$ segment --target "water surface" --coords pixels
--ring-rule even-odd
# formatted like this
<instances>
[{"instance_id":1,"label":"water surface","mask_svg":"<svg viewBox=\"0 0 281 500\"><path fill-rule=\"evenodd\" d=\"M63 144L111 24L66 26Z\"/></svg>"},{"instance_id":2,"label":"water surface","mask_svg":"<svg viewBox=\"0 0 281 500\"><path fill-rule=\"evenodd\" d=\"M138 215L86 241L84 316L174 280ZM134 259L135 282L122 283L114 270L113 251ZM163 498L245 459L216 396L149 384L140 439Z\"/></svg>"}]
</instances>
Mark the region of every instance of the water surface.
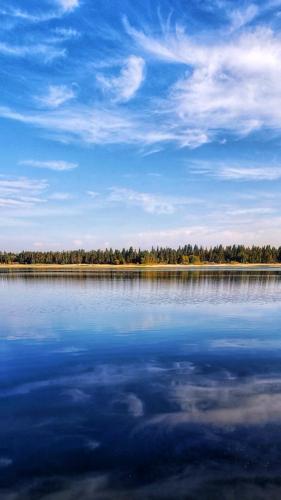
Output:
<instances>
[{"instance_id":1,"label":"water surface","mask_svg":"<svg viewBox=\"0 0 281 500\"><path fill-rule=\"evenodd\" d=\"M281 499L281 273L277 270L136 271L46 272L21 271L0 273L0 498L5 500L180 499Z\"/></svg>"}]
</instances>

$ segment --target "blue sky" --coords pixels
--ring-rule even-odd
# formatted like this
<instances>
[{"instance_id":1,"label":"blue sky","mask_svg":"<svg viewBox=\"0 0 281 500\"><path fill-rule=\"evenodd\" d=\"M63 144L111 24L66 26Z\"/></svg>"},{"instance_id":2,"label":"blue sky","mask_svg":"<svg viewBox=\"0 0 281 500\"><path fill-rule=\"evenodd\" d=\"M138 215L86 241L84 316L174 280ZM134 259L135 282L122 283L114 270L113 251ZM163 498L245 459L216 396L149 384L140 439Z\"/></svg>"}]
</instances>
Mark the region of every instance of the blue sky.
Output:
<instances>
[{"instance_id":1,"label":"blue sky","mask_svg":"<svg viewBox=\"0 0 281 500\"><path fill-rule=\"evenodd\" d=\"M1 37L0 42L0 122L1 126L0 199L1 249L44 249L81 248L165 245L195 243L207 245L240 243L281 245L281 148L281 0L254 3L222 0L47 0L10 1L0 0Z\"/></svg>"}]
</instances>

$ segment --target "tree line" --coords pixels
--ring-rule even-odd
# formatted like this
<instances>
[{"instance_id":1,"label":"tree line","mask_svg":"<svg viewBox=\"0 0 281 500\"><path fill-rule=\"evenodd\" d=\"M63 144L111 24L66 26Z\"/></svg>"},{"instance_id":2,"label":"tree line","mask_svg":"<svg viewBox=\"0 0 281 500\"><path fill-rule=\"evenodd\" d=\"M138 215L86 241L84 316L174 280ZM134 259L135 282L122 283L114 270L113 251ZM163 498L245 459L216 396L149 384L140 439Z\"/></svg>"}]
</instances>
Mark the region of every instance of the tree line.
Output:
<instances>
[{"instance_id":1,"label":"tree line","mask_svg":"<svg viewBox=\"0 0 281 500\"><path fill-rule=\"evenodd\" d=\"M252 246L248 247L243 245L222 246L222 245L206 248L202 246L194 245L188 245L181 246L176 249L165 247L156 247L149 250L135 249L131 247L127 249L117 250L119 249L91 250L87 251L82 249L66 251L22 251L18 253L8 252L0 252L0 264L55 264L59 265L70 264L106 264L115 265L138 264L179 264L222 263L281 263L281 247L277 248L269 245L263 246Z\"/></svg>"}]
</instances>

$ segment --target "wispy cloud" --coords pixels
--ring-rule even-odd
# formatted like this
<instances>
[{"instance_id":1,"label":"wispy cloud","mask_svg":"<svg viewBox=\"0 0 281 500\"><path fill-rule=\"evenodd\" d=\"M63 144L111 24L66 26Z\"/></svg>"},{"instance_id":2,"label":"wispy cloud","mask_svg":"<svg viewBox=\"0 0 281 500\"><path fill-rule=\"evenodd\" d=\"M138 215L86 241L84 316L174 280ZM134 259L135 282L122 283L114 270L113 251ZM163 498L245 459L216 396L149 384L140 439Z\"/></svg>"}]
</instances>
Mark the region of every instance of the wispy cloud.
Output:
<instances>
[{"instance_id":1,"label":"wispy cloud","mask_svg":"<svg viewBox=\"0 0 281 500\"><path fill-rule=\"evenodd\" d=\"M157 244L165 246L166 245L178 245L188 241L189 242L201 242L205 238L206 241L208 241L206 237L211 230L206 226L194 226L190 225L185 227L179 227L156 230L149 230L141 231L136 234L131 236L130 240L134 246L141 246L142 248L146 248ZM204 237L203 239L202 234Z\"/></svg>"},{"instance_id":2,"label":"wispy cloud","mask_svg":"<svg viewBox=\"0 0 281 500\"><path fill-rule=\"evenodd\" d=\"M249 4L251 5L248 5L242 9L236 9L231 11L229 16L231 23L230 31L235 31L241 28L242 28L253 21L256 17L259 14L260 10L257 5L253 4Z\"/></svg>"},{"instance_id":3,"label":"wispy cloud","mask_svg":"<svg viewBox=\"0 0 281 500\"><path fill-rule=\"evenodd\" d=\"M276 211L272 208L270 207L249 207L245 208L240 208L229 210L226 215L240 216L249 215L266 215L274 213Z\"/></svg>"},{"instance_id":4,"label":"wispy cloud","mask_svg":"<svg viewBox=\"0 0 281 500\"><path fill-rule=\"evenodd\" d=\"M6 8L0 8L0 15L6 16L17 19L23 21L33 23L38 23L50 21L50 20L62 17L65 14L69 13L77 8L80 4L80 0L54 0L54 8L47 11L39 11L31 12L16 7L10 6Z\"/></svg>"},{"instance_id":5,"label":"wispy cloud","mask_svg":"<svg viewBox=\"0 0 281 500\"><path fill-rule=\"evenodd\" d=\"M80 0L55 0L59 7L68 12L72 11L78 7L80 3Z\"/></svg>"},{"instance_id":6,"label":"wispy cloud","mask_svg":"<svg viewBox=\"0 0 281 500\"><path fill-rule=\"evenodd\" d=\"M0 207L15 208L26 207L30 207L38 203L43 203L41 202L46 201L40 197L41 193L49 186L45 180L33 180L22 177L18 178L14 178L0 177Z\"/></svg>"},{"instance_id":7,"label":"wispy cloud","mask_svg":"<svg viewBox=\"0 0 281 500\"><path fill-rule=\"evenodd\" d=\"M186 67L186 75L173 83L160 98L150 100L149 107L146 103L136 110L124 108L123 103L133 98L144 79L144 58L130 55L118 76L97 75L98 81L119 106L111 107L109 102L96 104L69 106L60 114L15 113L6 109L3 115L45 128L66 138L77 137L86 142L99 143L130 143L146 145L153 145L163 142L174 142L181 147L197 147L222 136L226 133L232 133L240 137L264 128L276 131L281 130L281 112L279 104L281 97L280 81L281 73L279 62L281 55L281 38L269 28L258 28L231 34L222 41L205 41L187 35L181 27L165 33L159 38L154 37L134 28L125 21L126 30L141 50L149 54L152 58ZM62 85L50 87L48 94L42 97L42 103L54 108L74 98L74 90ZM33 49L37 53L46 51L46 57L54 57L66 53L64 48L43 45ZM2 44L2 50L20 55L28 55L28 47L11 47Z\"/></svg>"},{"instance_id":8,"label":"wispy cloud","mask_svg":"<svg viewBox=\"0 0 281 500\"><path fill-rule=\"evenodd\" d=\"M19 163L22 165L31 166L31 167L48 169L58 171L65 171L72 170L78 167L77 163L60 160L47 161L41 160L24 160Z\"/></svg>"},{"instance_id":9,"label":"wispy cloud","mask_svg":"<svg viewBox=\"0 0 281 500\"><path fill-rule=\"evenodd\" d=\"M168 98L163 98L162 106L170 120L183 130L200 130L206 134L209 140L226 131L242 136L264 127L281 130L281 113L279 105L281 94L280 84L281 72L279 63L281 55L281 40L279 35L264 27L235 33L219 41L207 39L206 41L187 35L182 27L178 26L174 30L165 31L161 37L156 37L134 28L125 19L125 28L138 46L156 60L187 66L186 76L178 80L170 90ZM246 13L249 19L254 15L254 9Z\"/></svg>"},{"instance_id":10,"label":"wispy cloud","mask_svg":"<svg viewBox=\"0 0 281 500\"><path fill-rule=\"evenodd\" d=\"M67 109L59 109L55 112L50 111L40 112L18 112L6 107L0 107L0 116L42 128L51 132L56 139L80 140L87 143L98 144L116 144L120 143L148 145L160 142L177 141L177 136L171 131L152 128L147 122L131 115L126 110L106 109L99 107L96 108L88 106L77 106Z\"/></svg>"},{"instance_id":11,"label":"wispy cloud","mask_svg":"<svg viewBox=\"0 0 281 500\"><path fill-rule=\"evenodd\" d=\"M135 394L131 393L127 395L126 399L125 399L128 406L128 410L130 414L131 415L136 418L142 417L144 414L144 404L142 400Z\"/></svg>"},{"instance_id":12,"label":"wispy cloud","mask_svg":"<svg viewBox=\"0 0 281 500\"><path fill-rule=\"evenodd\" d=\"M10 458L5 456L1 456L0 459L0 468L4 468L8 467L13 464L13 460Z\"/></svg>"},{"instance_id":13,"label":"wispy cloud","mask_svg":"<svg viewBox=\"0 0 281 500\"><path fill-rule=\"evenodd\" d=\"M0 176L0 192L10 192L8 193L18 192L21 190L25 190L33 193L42 191L48 187L47 181L43 180L36 180L30 179L23 177L12 178L8 178L4 176Z\"/></svg>"},{"instance_id":14,"label":"wispy cloud","mask_svg":"<svg viewBox=\"0 0 281 500\"><path fill-rule=\"evenodd\" d=\"M186 243L205 245L217 245L223 242L225 245L238 243L246 245L258 244L263 246L269 242L278 246L281 236L281 215L272 213L262 214L258 213L238 214L234 215L229 213L229 209L222 208L210 215L205 215L203 224L202 225L196 216L188 217L185 225L177 226L177 223L162 229L157 228L150 230L144 228L140 231L127 233L125 241L126 243L137 247L146 248L156 245L162 245L177 246Z\"/></svg>"},{"instance_id":15,"label":"wispy cloud","mask_svg":"<svg viewBox=\"0 0 281 500\"><path fill-rule=\"evenodd\" d=\"M110 53L105 59L98 58L91 63L101 72L95 78L105 93L87 92L87 83L83 75L86 90L80 103L72 101L76 95L75 89L64 84L50 85L46 94L37 97L37 102L48 109L39 111L1 108L1 115L48 130L52 136L66 141L74 139L93 144L134 144L153 147L152 151L156 151L160 143L174 142L178 147L195 148L217 139L221 140L229 133L241 138L254 131L263 129L281 133L280 87L281 71L279 62L281 58L281 36L271 28L257 25L249 26L264 9L252 3L225 14L228 28L217 37L212 31L202 35L188 34L180 24L172 24L171 19L152 30L148 24L145 28L136 28L124 18L124 32L119 34L118 42L122 51L121 70L116 74L116 61L120 62L120 51L114 59ZM56 34L56 41L27 42L14 44L9 39L0 43L0 53L13 57L35 57L46 62L69 55L60 42L76 36L76 30L71 27L58 27L50 31ZM173 66L167 79L163 78L159 95L149 94L149 99L133 99L142 85L147 85L147 89L154 87L154 64L160 62ZM53 0L52 9L56 15L63 15L75 11L80 5L79 0ZM8 7L5 12L22 19L40 20L41 12L31 13ZM63 105L64 109L59 114L50 112ZM146 75L146 60L149 60L150 70ZM131 39L129 46L127 34ZM77 63L74 56L72 62Z\"/></svg>"},{"instance_id":16,"label":"wispy cloud","mask_svg":"<svg viewBox=\"0 0 281 500\"><path fill-rule=\"evenodd\" d=\"M21 196L16 199L7 197L3 198L0 197L0 207L14 208L27 207L28 207L35 204L34 203L40 202L41 200L37 198L27 197Z\"/></svg>"},{"instance_id":17,"label":"wispy cloud","mask_svg":"<svg viewBox=\"0 0 281 500\"><path fill-rule=\"evenodd\" d=\"M54 192L48 197L50 200L61 201L71 200L73 197L70 193L64 192Z\"/></svg>"},{"instance_id":18,"label":"wispy cloud","mask_svg":"<svg viewBox=\"0 0 281 500\"><path fill-rule=\"evenodd\" d=\"M49 21L55 18L59 17L59 13L55 11L44 12L36 13L31 13L27 11L17 8L11 6L8 8L4 9L0 9L0 13L1 15L17 19L17 20L32 23L37 23Z\"/></svg>"},{"instance_id":19,"label":"wispy cloud","mask_svg":"<svg viewBox=\"0 0 281 500\"><path fill-rule=\"evenodd\" d=\"M212 174L216 175L215 176L225 180L251 181L269 181L276 180L281 178L281 167L258 167L254 168L234 167L222 167Z\"/></svg>"},{"instance_id":20,"label":"wispy cloud","mask_svg":"<svg viewBox=\"0 0 281 500\"><path fill-rule=\"evenodd\" d=\"M75 98L76 94L73 88L65 85L50 85L47 90L47 92L45 95L37 96L36 100L40 105L51 108L56 108L60 106L71 99Z\"/></svg>"},{"instance_id":21,"label":"wispy cloud","mask_svg":"<svg viewBox=\"0 0 281 500\"><path fill-rule=\"evenodd\" d=\"M44 62L51 62L53 59L63 57L66 55L66 48L56 47L51 44L42 43L26 45L19 45L9 44L4 42L0 42L0 54L13 57L26 58L34 57L39 57L43 58Z\"/></svg>"},{"instance_id":22,"label":"wispy cloud","mask_svg":"<svg viewBox=\"0 0 281 500\"><path fill-rule=\"evenodd\" d=\"M90 191L92 190L88 191L87 190L87 194L92 198L96 198L98 197L100 193L95 191Z\"/></svg>"},{"instance_id":23,"label":"wispy cloud","mask_svg":"<svg viewBox=\"0 0 281 500\"><path fill-rule=\"evenodd\" d=\"M54 33L62 38L62 39L67 40L72 38L76 38L80 36L80 34L77 30L73 28L63 27L57 27L56 29L55 27Z\"/></svg>"},{"instance_id":24,"label":"wispy cloud","mask_svg":"<svg viewBox=\"0 0 281 500\"><path fill-rule=\"evenodd\" d=\"M110 189L110 194L108 198L108 201L116 203L122 203L128 205L139 207L148 213L155 214L172 214L181 207L199 201L190 198L167 196L162 196L148 193L138 192L130 189L114 187Z\"/></svg>"},{"instance_id":25,"label":"wispy cloud","mask_svg":"<svg viewBox=\"0 0 281 500\"><path fill-rule=\"evenodd\" d=\"M281 166L269 164L267 165L260 165L255 162L245 163L241 165L237 164L226 164L219 162L195 161L190 163L188 169L189 173L197 175L203 175L219 179L225 181L241 181L248 182L271 181L277 180L281 178ZM266 193L266 195L272 197L272 193ZM259 196L265 195L265 193L260 193ZM243 196L249 196L244 194L243 194Z\"/></svg>"},{"instance_id":26,"label":"wispy cloud","mask_svg":"<svg viewBox=\"0 0 281 500\"><path fill-rule=\"evenodd\" d=\"M145 113L140 114L131 112L125 109L97 106L97 107L78 105L54 111L30 112L19 112L7 107L0 107L0 116L48 130L55 139L64 141L77 140L91 144L129 144L145 146L145 147L157 144L173 142L182 147L188 147L192 148L200 146L208 141L207 135L199 129L190 130L182 129L173 124L154 123L149 121L149 115Z\"/></svg>"},{"instance_id":27,"label":"wispy cloud","mask_svg":"<svg viewBox=\"0 0 281 500\"><path fill-rule=\"evenodd\" d=\"M107 77L103 75L97 75L97 80L104 90L110 92L114 97L117 101L121 101L126 102L133 98L141 85L144 79L144 75L145 63L143 58L132 55L127 58L121 71L119 76L115 77Z\"/></svg>"}]
</instances>

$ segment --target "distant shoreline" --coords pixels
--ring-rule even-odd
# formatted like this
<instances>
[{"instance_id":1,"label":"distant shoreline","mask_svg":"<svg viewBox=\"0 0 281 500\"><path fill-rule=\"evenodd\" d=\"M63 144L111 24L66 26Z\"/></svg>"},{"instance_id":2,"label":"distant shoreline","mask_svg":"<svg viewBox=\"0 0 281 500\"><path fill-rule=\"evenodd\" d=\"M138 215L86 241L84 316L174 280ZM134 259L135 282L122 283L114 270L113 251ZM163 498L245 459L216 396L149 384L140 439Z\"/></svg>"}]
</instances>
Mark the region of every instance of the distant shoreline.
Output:
<instances>
[{"instance_id":1,"label":"distant shoreline","mask_svg":"<svg viewBox=\"0 0 281 500\"><path fill-rule=\"evenodd\" d=\"M241 268L257 268L261 267L270 268L281 268L281 263L251 263L247 264L233 263L217 263L183 264L123 264L119 265L103 264L19 264L13 263L15 264L0 264L0 270L11 269L32 269L36 270L41 269L60 270L58 269L71 270L142 270L140 269L148 270L152 269L153 270L172 269L181 270L215 268L234 268L232 269Z\"/></svg>"}]
</instances>

